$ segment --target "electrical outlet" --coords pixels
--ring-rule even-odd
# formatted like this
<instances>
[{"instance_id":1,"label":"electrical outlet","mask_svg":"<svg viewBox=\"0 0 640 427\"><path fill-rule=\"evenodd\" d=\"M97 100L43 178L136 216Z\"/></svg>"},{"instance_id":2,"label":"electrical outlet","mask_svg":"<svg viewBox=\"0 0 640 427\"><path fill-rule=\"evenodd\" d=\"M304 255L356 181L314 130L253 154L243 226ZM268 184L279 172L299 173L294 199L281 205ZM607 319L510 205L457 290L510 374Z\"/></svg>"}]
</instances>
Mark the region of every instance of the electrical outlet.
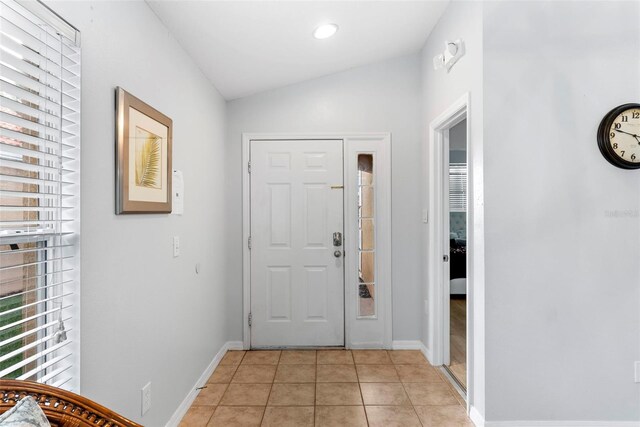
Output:
<instances>
[{"instance_id":1,"label":"electrical outlet","mask_svg":"<svg viewBox=\"0 0 640 427\"><path fill-rule=\"evenodd\" d=\"M141 390L141 398L142 396L141 411L142 415L145 415L149 410L151 406L151 382L148 382Z\"/></svg>"},{"instance_id":2,"label":"electrical outlet","mask_svg":"<svg viewBox=\"0 0 640 427\"><path fill-rule=\"evenodd\" d=\"M634 364L635 368L635 381L636 383L640 383L640 361L636 361Z\"/></svg>"},{"instance_id":3,"label":"electrical outlet","mask_svg":"<svg viewBox=\"0 0 640 427\"><path fill-rule=\"evenodd\" d=\"M173 257L178 257L180 254L180 245L179 236L174 236L173 239Z\"/></svg>"}]
</instances>

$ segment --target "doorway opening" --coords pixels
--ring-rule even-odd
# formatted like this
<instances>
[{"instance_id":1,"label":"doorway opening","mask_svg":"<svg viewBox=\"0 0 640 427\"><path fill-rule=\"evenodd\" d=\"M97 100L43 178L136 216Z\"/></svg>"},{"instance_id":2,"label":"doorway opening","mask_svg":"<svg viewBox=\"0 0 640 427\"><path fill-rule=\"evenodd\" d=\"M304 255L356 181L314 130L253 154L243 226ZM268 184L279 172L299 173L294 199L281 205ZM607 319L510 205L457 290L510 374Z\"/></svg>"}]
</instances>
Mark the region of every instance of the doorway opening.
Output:
<instances>
[{"instance_id":1,"label":"doorway opening","mask_svg":"<svg viewBox=\"0 0 640 427\"><path fill-rule=\"evenodd\" d=\"M427 164L429 175L428 211L434 213L429 221L428 258L428 296L433 299L433 323L428 327L433 340L431 363L439 367L468 403L473 401L474 387L474 356L473 352L475 295L474 288L474 259L475 223L468 218L474 218L472 170L469 105L469 94L465 94L431 122Z\"/></svg>"},{"instance_id":2,"label":"doorway opening","mask_svg":"<svg viewBox=\"0 0 640 427\"><path fill-rule=\"evenodd\" d=\"M445 163L448 167L448 203L442 205L447 212L442 216L448 221L448 227L445 223L445 236L448 231L449 250L448 275L448 293L449 313L448 317L449 329L448 339L449 347L449 359L444 361L444 366L466 394L467 382L467 276L467 208L468 204L467 187L467 121L466 117L448 130L448 149Z\"/></svg>"}]
</instances>

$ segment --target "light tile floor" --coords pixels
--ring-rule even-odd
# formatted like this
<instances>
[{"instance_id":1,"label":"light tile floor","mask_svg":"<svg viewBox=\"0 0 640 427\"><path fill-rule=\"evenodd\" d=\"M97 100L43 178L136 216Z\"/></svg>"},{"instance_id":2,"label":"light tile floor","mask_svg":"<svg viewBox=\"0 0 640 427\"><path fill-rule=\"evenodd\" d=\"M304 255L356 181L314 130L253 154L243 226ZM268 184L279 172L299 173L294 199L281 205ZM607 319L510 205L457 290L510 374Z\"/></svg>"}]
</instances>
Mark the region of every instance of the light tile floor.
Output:
<instances>
[{"instance_id":1,"label":"light tile floor","mask_svg":"<svg viewBox=\"0 0 640 427\"><path fill-rule=\"evenodd\" d=\"M473 425L466 415L464 401L439 372L431 366L419 351L350 350L288 350L284 351L231 351L227 353L181 422L180 426L198 427L271 426L285 427L326 426L344 427L359 426L409 427L414 426L437 427L465 427Z\"/></svg>"}]
</instances>

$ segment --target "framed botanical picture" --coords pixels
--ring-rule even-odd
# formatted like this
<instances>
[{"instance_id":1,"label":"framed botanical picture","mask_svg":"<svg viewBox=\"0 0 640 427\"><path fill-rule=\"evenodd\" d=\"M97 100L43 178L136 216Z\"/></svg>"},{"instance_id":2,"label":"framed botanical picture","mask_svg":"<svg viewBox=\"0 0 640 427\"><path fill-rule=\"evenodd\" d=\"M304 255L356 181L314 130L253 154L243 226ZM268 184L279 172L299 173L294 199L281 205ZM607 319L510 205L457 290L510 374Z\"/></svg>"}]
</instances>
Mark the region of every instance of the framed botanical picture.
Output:
<instances>
[{"instance_id":1,"label":"framed botanical picture","mask_svg":"<svg viewBox=\"0 0 640 427\"><path fill-rule=\"evenodd\" d=\"M172 120L163 114L119 87L116 91L116 214L151 213L170 213L172 209Z\"/></svg>"}]
</instances>

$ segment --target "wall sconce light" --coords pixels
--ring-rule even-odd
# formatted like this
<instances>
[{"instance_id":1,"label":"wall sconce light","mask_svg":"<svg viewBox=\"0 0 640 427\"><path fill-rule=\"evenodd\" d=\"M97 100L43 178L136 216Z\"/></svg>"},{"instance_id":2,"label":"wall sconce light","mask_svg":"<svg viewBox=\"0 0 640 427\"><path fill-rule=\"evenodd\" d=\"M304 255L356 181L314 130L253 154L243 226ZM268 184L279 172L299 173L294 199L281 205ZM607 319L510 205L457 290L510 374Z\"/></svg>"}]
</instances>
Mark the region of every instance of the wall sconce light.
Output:
<instances>
[{"instance_id":1,"label":"wall sconce light","mask_svg":"<svg viewBox=\"0 0 640 427\"><path fill-rule=\"evenodd\" d=\"M465 52L465 47L463 39L458 39L454 41L445 41L445 49L443 53L434 56L433 60L434 70L438 70L444 68L449 72L455 63L463 56Z\"/></svg>"}]
</instances>

